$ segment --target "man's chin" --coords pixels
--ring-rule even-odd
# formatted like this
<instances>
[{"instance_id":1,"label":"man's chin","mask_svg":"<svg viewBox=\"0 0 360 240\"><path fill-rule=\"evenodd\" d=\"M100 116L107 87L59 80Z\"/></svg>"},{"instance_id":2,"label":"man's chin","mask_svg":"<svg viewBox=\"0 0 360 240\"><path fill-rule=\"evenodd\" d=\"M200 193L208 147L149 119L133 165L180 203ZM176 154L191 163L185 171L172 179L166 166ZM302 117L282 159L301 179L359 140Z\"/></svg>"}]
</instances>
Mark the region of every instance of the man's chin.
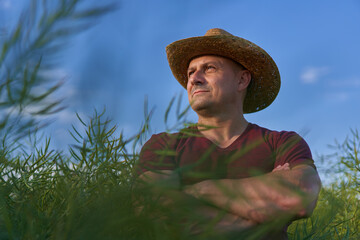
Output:
<instances>
[{"instance_id":1,"label":"man's chin","mask_svg":"<svg viewBox=\"0 0 360 240\"><path fill-rule=\"evenodd\" d=\"M208 103L203 103L205 102L200 103L194 102L192 105L191 103L191 107L195 112L199 114L203 114L209 112L211 108L211 105Z\"/></svg>"}]
</instances>

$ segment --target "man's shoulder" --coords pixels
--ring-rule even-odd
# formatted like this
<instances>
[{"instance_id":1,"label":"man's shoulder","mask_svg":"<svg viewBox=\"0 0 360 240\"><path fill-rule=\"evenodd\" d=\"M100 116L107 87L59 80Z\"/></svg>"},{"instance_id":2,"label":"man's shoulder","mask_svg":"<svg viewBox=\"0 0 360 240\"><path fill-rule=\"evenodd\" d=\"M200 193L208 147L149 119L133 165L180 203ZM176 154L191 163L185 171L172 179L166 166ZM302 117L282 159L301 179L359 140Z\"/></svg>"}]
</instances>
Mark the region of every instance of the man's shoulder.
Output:
<instances>
[{"instance_id":1,"label":"man's shoulder","mask_svg":"<svg viewBox=\"0 0 360 240\"><path fill-rule=\"evenodd\" d=\"M300 135L294 131L280 131L270 130L266 128L257 125L253 126L254 130L262 133L264 138L267 143L273 150L276 154L277 158L277 165L282 165L287 162L291 164L291 167L301 164L306 164L311 166L316 170L312 157L311 151L308 145L304 139Z\"/></svg>"},{"instance_id":2,"label":"man's shoulder","mask_svg":"<svg viewBox=\"0 0 360 240\"><path fill-rule=\"evenodd\" d=\"M149 145L156 144L154 143L161 144L166 144L170 143L171 140L177 138L179 134L180 133L171 133L165 132L161 132L159 133L153 134L150 138L145 144L144 146Z\"/></svg>"},{"instance_id":3,"label":"man's shoulder","mask_svg":"<svg viewBox=\"0 0 360 240\"><path fill-rule=\"evenodd\" d=\"M283 130L279 131L277 130L273 130L251 123L250 129L250 134L258 135L262 136L264 140L274 147L278 146L276 145L281 145L285 143L290 141L293 142L305 142L305 141L297 132L293 131Z\"/></svg>"},{"instance_id":4,"label":"man's shoulder","mask_svg":"<svg viewBox=\"0 0 360 240\"><path fill-rule=\"evenodd\" d=\"M177 132L162 132L155 134L152 135L150 139L158 140L162 139L163 140L167 140L183 138L194 137L199 135L197 130L192 127L186 127L188 128L184 128Z\"/></svg>"},{"instance_id":5,"label":"man's shoulder","mask_svg":"<svg viewBox=\"0 0 360 240\"><path fill-rule=\"evenodd\" d=\"M262 134L263 136L274 137L282 137L298 135L299 137L299 134L294 131L282 130L280 131L276 130L272 130L258 125L253 123L250 123L250 128L253 133Z\"/></svg>"},{"instance_id":6,"label":"man's shoulder","mask_svg":"<svg viewBox=\"0 0 360 240\"><path fill-rule=\"evenodd\" d=\"M165 147L165 146L169 147L174 146L187 139L191 137L195 137L198 136L198 131L192 127L186 127L177 132L169 133L171 132L162 132L155 134L152 135L149 140L145 143L144 147L149 146L161 146Z\"/></svg>"}]
</instances>

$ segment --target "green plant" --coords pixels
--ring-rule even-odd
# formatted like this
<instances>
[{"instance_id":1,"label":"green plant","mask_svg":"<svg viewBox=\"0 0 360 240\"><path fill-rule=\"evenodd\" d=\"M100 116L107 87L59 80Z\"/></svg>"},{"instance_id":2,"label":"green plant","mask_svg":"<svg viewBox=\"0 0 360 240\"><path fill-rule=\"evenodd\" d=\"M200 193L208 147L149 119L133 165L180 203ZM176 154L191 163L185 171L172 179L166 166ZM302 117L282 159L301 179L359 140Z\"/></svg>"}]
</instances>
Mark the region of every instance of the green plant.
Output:
<instances>
[{"instance_id":1,"label":"green plant","mask_svg":"<svg viewBox=\"0 0 360 240\"><path fill-rule=\"evenodd\" d=\"M328 177L334 176L334 181L329 185L324 186L320 194L317 206L311 218L297 221L291 225L289 231L293 239L360 239L360 230L359 226L360 218L360 207L359 178L360 170L359 166L358 151L360 144L360 138L357 130L351 130L351 135L340 145L337 141L333 147L336 151L333 156L331 168L333 175L329 175Z\"/></svg>"},{"instance_id":2,"label":"green plant","mask_svg":"<svg viewBox=\"0 0 360 240\"><path fill-rule=\"evenodd\" d=\"M113 9L113 5L90 7L80 7L84 1L76 0L64 0L48 1L32 0L19 19L14 29L0 38L0 133L2 154L8 154L19 146L17 141L47 124L42 117L62 110L61 99L54 99L53 94L62 84L62 80L54 79L46 73L53 68L70 37L93 26L93 20L103 15Z\"/></svg>"}]
</instances>

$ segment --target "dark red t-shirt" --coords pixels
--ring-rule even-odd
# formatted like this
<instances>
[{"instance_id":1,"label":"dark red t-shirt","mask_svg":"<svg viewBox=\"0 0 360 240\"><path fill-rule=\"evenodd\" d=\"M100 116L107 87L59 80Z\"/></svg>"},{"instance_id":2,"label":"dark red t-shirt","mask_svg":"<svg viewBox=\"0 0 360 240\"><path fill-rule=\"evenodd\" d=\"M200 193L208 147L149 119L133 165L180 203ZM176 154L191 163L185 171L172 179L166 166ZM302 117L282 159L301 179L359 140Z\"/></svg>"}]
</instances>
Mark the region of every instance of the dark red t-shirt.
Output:
<instances>
[{"instance_id":1,"label":"dark red t-shirt","mask_svg":"<svg viewBox=\"0 0 360 240\"><path fill-rule=\"evenodd\" d=\"M185 185L192 184L209 179L237 179L261 175L270 172L279 165L289 163L291 167L301 164L305 164L315 167L310 150L306 142L299 135L294 132L280 131L272 131L254 124L249 123L244 132L229 146L225 148L221 148L206 138L195 128L188 128L181 132L172 134L162 133L154 135L145 143L140 154L139 167L139 175L145 171L168 170L173 170L178 172L180 177L181 183Z\"/></svg>"},{"instance_id":2,"label":"dark red t-shirt","mask_svg":"<svg viewBox=\"0 0 360 240\"><path fill-rule=\"evenodd\" d=\"M166 133L162 133L154 135L146 142L141 151L138 167L138 174L148 171L167 170L178 171L182 185L194 184L201 181L209 179L237 179L261 175L270 172L279 165L289 163L291 168L300 164L306 164L315 167L310 150L306 142L296 132L281 131L281 132L269 130L258 126L259 125L249 123L244 132L229 146L225 148L221 148L206 138L195 128L187 128L180 132L171 134ZM265 239L287 239L287 226L281 226L282 230L273 232L272 235L265 236Z\"/></svg>"}]
</instances>

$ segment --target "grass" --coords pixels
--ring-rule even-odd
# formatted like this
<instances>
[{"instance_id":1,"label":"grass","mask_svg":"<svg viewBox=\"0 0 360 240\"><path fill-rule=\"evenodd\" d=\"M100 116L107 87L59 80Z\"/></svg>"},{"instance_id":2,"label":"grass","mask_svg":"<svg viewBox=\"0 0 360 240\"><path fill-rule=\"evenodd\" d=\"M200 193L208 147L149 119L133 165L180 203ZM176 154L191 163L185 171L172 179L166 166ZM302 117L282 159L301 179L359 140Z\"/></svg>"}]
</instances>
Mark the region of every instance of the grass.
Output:
<instances>
[{"instance_id":1,"label":"grass","mask_svg":"<svg viewBox=\"0 0 360 240\"><path fill-rule=\"evenodd\" d=\"M334 157L335 161L328 167L332 169L328 177L334 179L332 183L327 186L324 186L320 194L317 206L311 218L297 221L290 226L289 231L293 239L360 239L360 202L359 179L360 167L357 152L360 146L360 138L357 130L351 130L350 135L342 144L336 143L333 147L336 151Z\"/></svg>"},{"instance_id":2,"label":"grass","mask_svg":"<svg viewBox=\"0 0 360 240\"><path fill-rule=\"evenodd\" d=\"M166 208L162 206L160 199L154 199L152 194L146 189L134 188L134 166L138 158L137 145L141 146L139 139L147 130L146 124L140 128L138 135L126 140L121 134L117 136L115 128L103 113L99 114L95 112L93 117L86 121L80 118L86 134L80 135L78 130L73 129L74 141L78 143L71 146L68 153L49 149L49 141L41 148L34 147L32 153L2 154L0 164L0 239L166 239L189 239L188 227L182 219L189 218L200 218L192 213L195 202L177 202L181 207ZM358 174L356 167L349 169L349 161L358 161L350 158L355 154L344 149L339 149L338 156L340 160L337 164L339 168L346 172L348 177L323 188L320 194L318 204L311 218L295 221L288 229L289 239L359 239L359 194L357 178L353 176ZM198 239L224 239L211 233L211 222L207 233L191 238ZM360 143L359 138L354 136L355 145ZM143 210L139 212L139 205L143 206ZM250 234L247 239L253 239ZM347 146L346 142L340 146ZM344 163L345 158L348 162Z\"/></svg>"}]
</instances>

